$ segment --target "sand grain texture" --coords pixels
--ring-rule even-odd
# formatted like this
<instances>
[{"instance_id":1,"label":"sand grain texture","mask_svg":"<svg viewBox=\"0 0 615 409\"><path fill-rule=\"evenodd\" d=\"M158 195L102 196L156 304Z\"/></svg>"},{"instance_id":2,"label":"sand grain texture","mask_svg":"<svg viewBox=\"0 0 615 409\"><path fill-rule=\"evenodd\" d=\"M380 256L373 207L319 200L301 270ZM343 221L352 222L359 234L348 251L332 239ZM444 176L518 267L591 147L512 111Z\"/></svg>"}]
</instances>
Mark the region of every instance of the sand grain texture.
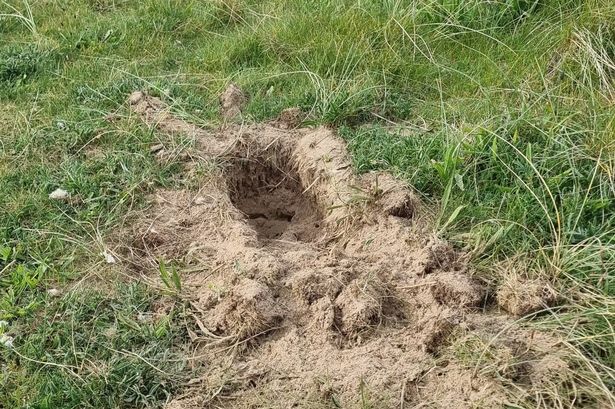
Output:
<instances>
[{"instance_id":1,"label":"sand grain texture","mask_svg":"<svg viewBox=\"0 0 615 409\"><path fill-rule=\"evenodd\" d=\"M329 129L276 127L272 124L229 126L220 131L205 131L172 116L162 101L139 92L130 97L131 108L150 126L162 132L182 132L196 138L201 157L215 165L215 171L204 177L198 190L159 190L147 215L132 226L130 255L135 265L154 269L156 258L180 260L191 267L182 277L184 298L189 301L199 325L195 327L195 353L206 368L204 377L167 408L330 407L359 408L371 401L371 407L502 407L506 402L525 398L524 393L550 375L535 365L524 365L523 372L507 370L491 351L505 351L506 360L539 362L555 351L558 340L547 336L538 337L512 323L514 319L489 307L485 287L469 273L461 254L426 232L432 231L428 218L422 217L420 202L405 185L384 173L355 175L344 142ZM492 362L468 364L460 350L479 339L488 351L481 359ZM558 359L545 361L555 368L563 365Z\"/></svg>"}]
</instances>

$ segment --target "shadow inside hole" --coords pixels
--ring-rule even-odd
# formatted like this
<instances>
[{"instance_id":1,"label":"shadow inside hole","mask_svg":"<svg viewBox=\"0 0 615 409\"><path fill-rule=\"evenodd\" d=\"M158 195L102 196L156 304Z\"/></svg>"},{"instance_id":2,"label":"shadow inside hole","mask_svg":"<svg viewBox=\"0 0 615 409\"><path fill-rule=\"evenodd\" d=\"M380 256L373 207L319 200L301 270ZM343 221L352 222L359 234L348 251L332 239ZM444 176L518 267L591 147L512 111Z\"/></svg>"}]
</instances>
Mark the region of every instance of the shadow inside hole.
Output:
<instances>
[{"instance_id":1,"label":"shadow inside hole","mask_svg":"<svg viewBox=\"0 0 615 409\"><path fill-rule=\"evenodd\" d=\"M291 167L288 160L273 155L269 157L251 158L238 158L233 161L227 179L231 200L234 206L246 216L246 220L257 233L259 239L272 239L290 241L310 241L315 239L320 231L322 216L313 199L304 194L304 188L298 175Z\"/></svg>"}]
</instances>

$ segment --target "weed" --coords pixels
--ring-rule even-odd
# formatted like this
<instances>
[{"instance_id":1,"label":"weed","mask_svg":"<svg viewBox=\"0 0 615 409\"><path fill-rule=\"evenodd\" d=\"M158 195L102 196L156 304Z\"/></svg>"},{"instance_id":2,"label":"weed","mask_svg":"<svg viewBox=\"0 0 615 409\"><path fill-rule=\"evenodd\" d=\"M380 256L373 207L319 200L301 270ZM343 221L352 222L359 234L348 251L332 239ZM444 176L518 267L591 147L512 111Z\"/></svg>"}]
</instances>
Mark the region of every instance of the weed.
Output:
<instances>
[{"instance_id":1,"label":"weed","mask_svg":"<svg viewBox=\"0 0 615 409\"><path fill-rule=\"evenodd\" d=\"M161 258L158 262L158 265L161 279L166 288L174 294L179 294L182 288L181 285L181 279L178 270L175 266L171 266L167 267L167 265Z\"/></svg>"},{"instance_id":2,"label":"weed","mask_svg":"<svg viewBox=\"0 0 615 409\"><path fill-rule=\"evenodd\" d=\"M9 47L0 50L0 84L17 86L31 78L40 68L46 55L32 47L19 48L15 47Z\"/></svg>"}]
</instances>

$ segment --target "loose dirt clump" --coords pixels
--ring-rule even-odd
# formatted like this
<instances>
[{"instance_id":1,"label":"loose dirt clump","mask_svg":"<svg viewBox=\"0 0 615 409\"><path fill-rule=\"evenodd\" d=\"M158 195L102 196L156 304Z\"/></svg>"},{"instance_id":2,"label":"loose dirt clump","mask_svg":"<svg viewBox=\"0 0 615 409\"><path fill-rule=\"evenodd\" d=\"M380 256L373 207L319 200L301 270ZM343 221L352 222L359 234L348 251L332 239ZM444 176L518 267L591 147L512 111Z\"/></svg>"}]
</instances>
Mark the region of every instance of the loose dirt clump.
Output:
<instances>
[{"instance_id":1,"label":"loose dirt clump","mask_svg":"<svg viewBox=\"0 0 615 409\"><path fill-rule=\"evenodd\" d=\"M150 211L132 225L124 258L145 274L157 272L157 259L173 260L181 266L182 296L195 320L189 332L195 343L194 355L206 368L203 376L191 384L189 392L168 407L182 407L181 402L219 408L270 407L274 408L357 407L500 407L528 396L521 391L531 390L536 376L502 377L498 371L478 370L464 360L470 355L476 362L483 360L481 353L458 341L469 334L493 345L505 336L523 340L523 348L507 348L513 358L544 359L558 342L550 337L534 337L503 314L485 310L486 287L470 275L462 254L426 233L434 230L413 193L388 174L375 173L362 176L354 175L344 142L326 128L283 129L272 125L229 126L219 131L205 131L173 117L162 101L139 92L130 97L131 108L150 126L164 132L182 132L195 138L201 160L211 164L212 173L202 178L198 189L160 190L153 195Z\"/></svg>"},{"instance_id":2,"label":"loose dirt clump","mask_svg":"<svg viewBox=\"0 0 615 409\"><path fill-rule=\"evenodd\" d=\"M275 121L273 121L272 125L279 127L283 129L294 129L300 126L305 117L305 115L301 109L297 107L289 108L283 110Z\"/></svg>"},{"instance_id":3,"label":"loose dirt clump","mask_svg":"<svg viewBox=\"0 0 615 409\"><path fill-rule=\"evenodd\" d=\"M431 288L432 294L434 298L439 304L463 308L480 307L485 297L485 291L481 285L470 277L464 274L454 273L442 273L436 278L435 283Z\"/></svg>"},{"instance_id":4,"label":"loose dirt clump","mask_svg":"<svg viewBox=\"0 0 615 409\"><path fill-rule=\"evenodd\" d=\"M359 279L355 279L346 286L335 300L335 307L337 308L338 328L343 335L355 337L377 324L381 314L383 298L383 285L378 282L364 282Z\"/></svg>"},{"instance_id":5,"label":"loose dirt clump","mask_svg":"<svg viewBox=\"0 0 615 409\"><path fill-rule=\"evenodd\" d=\"M499 306L511 314L517 316L522 316L542 310L555 304L557 298L556 293L549 283L538 279L530 280L523 279L516 275L510 275L507 280L502 284L497 292L497 300Z\"/></svg>"},{"instance_id":6,"label":"loose dirt clump","mask_svg":"<svg viewBox=\"0 0 615 409\"><path fill-rule=\"evenodd\" d=\"M206 324L212 331L232 335L240 339L255 335L272 327L281 316L280 312L273 298L270 290L266 285L250 279L246 278L240 280L238 284L234 286L230 294L217 303L204 318Z\"/></svg>"},{"instance_id":7,"label":"loose dirt clump","mask_svg":"<svg viewBox=\"0 0 615 409\"><path fill-rule=\"evenodd\" d=\"M240 117L243 109L247 101L247 97L241 89L236 85L231 83L220 96L221 115L228 120L232 120Z\"/></svg>"}]
</instances>

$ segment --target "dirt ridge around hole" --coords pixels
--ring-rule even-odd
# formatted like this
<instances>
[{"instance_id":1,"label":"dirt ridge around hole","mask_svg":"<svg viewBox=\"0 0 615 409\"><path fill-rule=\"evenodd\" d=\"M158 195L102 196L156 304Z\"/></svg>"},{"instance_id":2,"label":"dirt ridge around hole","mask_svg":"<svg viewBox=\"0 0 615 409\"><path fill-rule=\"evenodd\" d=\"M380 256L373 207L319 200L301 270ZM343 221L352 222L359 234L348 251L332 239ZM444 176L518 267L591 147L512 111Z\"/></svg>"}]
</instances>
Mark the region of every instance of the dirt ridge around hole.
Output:
<instances>
[{"instance_id":1,"label":"dirt ridge around hole","mask_svg":"<svg viewBox=\"0 0 615 409\"><path fill-rule=\"evenodd\" d=\"M184 266L182 296L189 304L197 323L191 333L197 358L205 368L203 377L193 383L184 395L169 403L168 408L193 407L239 408L254 407L365 407L366 401L379 408L410 407L499 407L524 400L546 384L556 386L565 380L541 371L541 361L558 356L560 339L517 326L512 317L498 311L488 297L488 288L471 274L462 254L432 235L429 218L423 217L420 202L406 186L386 173L355 175L344 142L327 128L287 129L270 124L230 125L219 131L206 131L175 117L161 100L141 92L130 95L129 104L147 125L167 133L183 133L195 138L200 160L213 164L211 173L203 177L197 190L164 189L154 193L148 214L131 226L125 257L144 274L156 270L156 259L179 260Z\"/></svg>"}]
</instances>

